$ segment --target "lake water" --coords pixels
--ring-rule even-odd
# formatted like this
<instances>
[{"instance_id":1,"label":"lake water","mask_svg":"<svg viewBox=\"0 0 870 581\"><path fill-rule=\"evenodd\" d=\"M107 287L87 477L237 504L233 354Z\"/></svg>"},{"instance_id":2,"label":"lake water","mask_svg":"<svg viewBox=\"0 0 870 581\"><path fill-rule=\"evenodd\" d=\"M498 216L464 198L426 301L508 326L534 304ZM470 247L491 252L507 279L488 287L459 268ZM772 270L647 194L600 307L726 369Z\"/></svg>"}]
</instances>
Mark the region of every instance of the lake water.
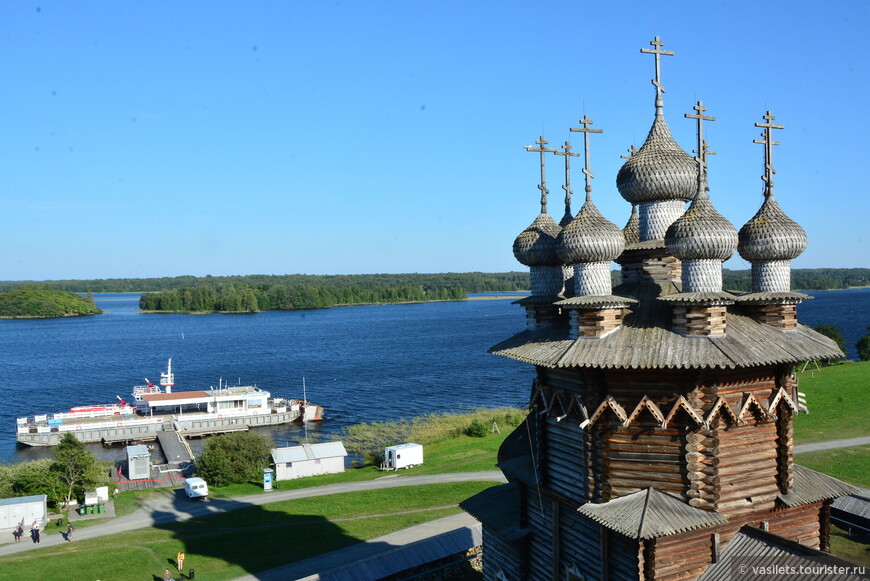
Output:
<instances>
[{"instance_id":1,"label":"lake water","mask_svg":"<svg viewBox=\"0 0 870 581\"><path fill-rule=\"evenodd\" d=\"M396 419L437 411L457 411L482 406L522 406L527 403L533 374L533 367L487 353L488 348L524 328L524 310L506 298L402 305L359 306L307 311L274 311L245 315L139 314L138 295L96 295L96 302L107 314L88 318L37 320L0 320L0 458L6 462L47 456L51 450L15 447L15 417L62 411L76 405L113 402L116 395L129 399L132 386L157 379L171 356L179 390L217 386L219 381L253 383L281 397L301 397L303 376L306 380L309 399L326 407L326 420L309 430L328 436L353 423ZM812 293L816 298L799 305L799 320L806 325L833 324L845 335L850 357L855 358L855 344L870 325L870 288ZM303 437L303 428L294 425L274 429L270 435L280 445L293 444ZM103 449L95 445L89 448L103 457L120 458L122 448Z\"/></svg>"}]
</instances>

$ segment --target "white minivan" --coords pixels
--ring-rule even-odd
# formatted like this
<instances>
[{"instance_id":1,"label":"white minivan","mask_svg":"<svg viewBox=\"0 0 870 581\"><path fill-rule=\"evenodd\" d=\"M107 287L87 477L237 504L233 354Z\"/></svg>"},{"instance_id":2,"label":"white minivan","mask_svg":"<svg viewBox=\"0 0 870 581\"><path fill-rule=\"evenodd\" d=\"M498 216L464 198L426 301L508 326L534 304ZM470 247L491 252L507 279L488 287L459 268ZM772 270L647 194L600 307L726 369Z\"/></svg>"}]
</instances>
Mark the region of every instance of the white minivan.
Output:
<instances>
[{"instance_id":1,"label":"white minivan","mask_svg":"<svg viewBox=\"0 0 870 581\"><path fill-rule=\"evenodd\" d=\"M208 495L208 485L202 478L196 477L184 479L184 489L189 499L205 499Z\"/></svg>"}]
</instances>

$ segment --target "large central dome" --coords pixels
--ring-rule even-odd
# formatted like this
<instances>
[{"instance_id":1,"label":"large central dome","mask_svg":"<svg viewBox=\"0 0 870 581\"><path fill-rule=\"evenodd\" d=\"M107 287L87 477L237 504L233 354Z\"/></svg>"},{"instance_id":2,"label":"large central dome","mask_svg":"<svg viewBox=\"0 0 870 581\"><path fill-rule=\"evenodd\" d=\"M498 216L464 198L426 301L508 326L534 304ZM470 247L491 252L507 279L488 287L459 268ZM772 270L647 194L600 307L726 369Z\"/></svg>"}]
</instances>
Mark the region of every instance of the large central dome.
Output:
<instances>
[{"instance_id":1,"label":"large central dome","mask_svg":"<svg viewBox=\"0 0 870 581\"><path fill-rule=\"evenodd\" d=\"M618 190L625 200L633 204L637 204L671 200L690 201L694 198L697 190L697 166L695 160L678 145L672 136L663 116L657 115L645 142L641 148L627 160L618 173L616 182Z\"/></svg>"}]
</instances>

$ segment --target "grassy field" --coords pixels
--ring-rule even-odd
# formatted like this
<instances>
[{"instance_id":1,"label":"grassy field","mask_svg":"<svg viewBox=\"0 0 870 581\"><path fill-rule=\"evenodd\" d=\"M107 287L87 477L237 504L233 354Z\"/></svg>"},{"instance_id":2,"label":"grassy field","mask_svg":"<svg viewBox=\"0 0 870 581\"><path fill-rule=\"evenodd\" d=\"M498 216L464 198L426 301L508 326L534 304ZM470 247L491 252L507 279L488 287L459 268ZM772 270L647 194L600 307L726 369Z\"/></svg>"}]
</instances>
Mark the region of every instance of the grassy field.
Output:
<instances>
[{"instance_id":1,"label":"grassy field","mask_svg":"<svg viewBox=\"0 0 870 581\"><path fill-rule=\"evenodd\" d=\"M194 568L199 579L222 580L264 570L326 552L460 511L456 503L493 485L489 482L466 482L359 492L279 502L136 531L113 536L81 541L0 558L0 577L5 581L21 581L39 578L130 580L161 579L165 567L173 568L175 555L181 550L187 554L183 569Z\"/></svg>"},{"instance_id":2,"label":"grassy field","mask_svg":"<svg viewBox=\"0 0 870 581\"><path fill-rule=\"evenodd\" d=\"M795 462L799 464L834 477L860 487L870 488L870 445L804 453L795 455Z\"/></svg>"},{"instance_id":3,"label":"grassy field","mask_svg":"<svg viewBox=\"0 0 870 581\"><path fill-rule=\"evenodd\" d=\"M795 421L795 443L806 443L866 436L870 435L870 362L855 362L823 368L821 371L815 370L808 370L798 374L800 391L806 394L810 414L800 414Z\"/></svg>"}]
</instances>

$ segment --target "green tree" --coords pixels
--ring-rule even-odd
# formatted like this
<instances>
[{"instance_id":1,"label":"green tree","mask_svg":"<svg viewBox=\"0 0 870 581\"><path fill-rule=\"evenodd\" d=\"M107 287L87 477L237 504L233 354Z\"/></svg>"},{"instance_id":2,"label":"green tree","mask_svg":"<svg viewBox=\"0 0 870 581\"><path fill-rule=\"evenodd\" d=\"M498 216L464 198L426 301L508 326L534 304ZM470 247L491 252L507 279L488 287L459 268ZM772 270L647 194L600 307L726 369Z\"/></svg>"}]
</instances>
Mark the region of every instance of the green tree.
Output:
<instances>
[{"instance_id":1,"label":"green tree","mask_svg":"<svg viewBox=\"0 0 870 581\"><path fill-rule=\"evenodd\" d=\"M224 486L232 484L260 481L263 469L268 467L272 444L263 436L246 432L237 432L212 437L207 440L202 453L196 463L197 474L214 486Z\"/></svg>"},{"instance_id":2,"label":"green tree","mask_svg":"<svg viewBox=\"0 0 870 581\"><path fill-rule=\"evenodd\" d=\"M868 333L860 338L856 345L857 350L861 361L866 361L870 360L870 327L867 328Z\"/></svg>"},{"instance_id":3,"label":"green tree","mask_svg":"<svg viewBox=\"0 0 870 581\"><path fill-rule=\"evenodd\" d=\"M64 503L66 491L64 484L56 471L52 470L53 461L49 459L42 459L17 464L12 467L9 476L10 480L9 484L15 496L24 496L46 494L48 503L55 506Z\"/></svg>"},{"instance_id":4,"label":"green tree","mask_svg":"<svg viewBox=\"0 0 870 581\"><path fill-rule=\"evenodd\" d=\"M841 351L845 351L845 340L840 331L835 326L826 324L821 324L815 327L815 331L833 340ZM837 359L822 359L823 364L828 365L832 364Z\"/></svg>"},{"instance_id":5,"label":"green tree","mask_svg":"<svg viewBox=\"0 0 870 581\"><path fill-rule=\"evenodd\" d=\"M83 443L69 433L65 432L54 452L54 458L50 468L63 485L66 505L75 496L83 496L84 490L95 487L103 480L102 476L103 472L101 465L95 456L86 450Z\"/></svg>"}]
</instances>

